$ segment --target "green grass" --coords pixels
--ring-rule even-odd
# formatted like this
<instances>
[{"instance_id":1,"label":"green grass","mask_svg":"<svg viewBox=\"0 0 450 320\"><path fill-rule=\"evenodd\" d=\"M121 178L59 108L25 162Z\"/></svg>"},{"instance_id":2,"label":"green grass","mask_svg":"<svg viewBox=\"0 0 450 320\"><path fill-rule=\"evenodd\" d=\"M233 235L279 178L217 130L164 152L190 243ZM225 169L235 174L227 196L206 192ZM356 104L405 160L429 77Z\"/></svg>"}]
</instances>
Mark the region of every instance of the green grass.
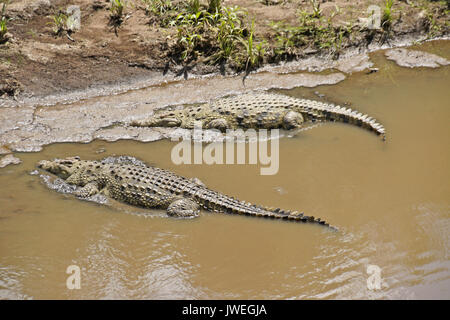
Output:
<instances>
[{"instance_id":1,"label":"green grass","mask_svg":"<svg viewBox=\"0 0 450 320\"><path fill-rule=\"evenodd\" d=\"M56 14L51 16L52 20L53 21L48 24L52 25L52 28L53 34L57 36L62 34L65 31L67 31L67 27L66 25L68 17L61 10Z\"/></svg>"},{"instance_id":2,"label":"green grass","mask_svg":"<svg viewBox=\"0 0 450 320\"><path fill-rule=\"evenodd\" d=\"M110 9L109 7L110 12L110 16L111 20L113 20L117 22L121 21L124 13L125 5L124 0L110 0Z\"/></svg>"},{"instance_id":3,"label":"green grass","mask_svg":"<svg viewBox=\"0 0 450 320\"><path fill-rule=\"evenodd\" d=\"M312 18L320 18L322 15L322 10L320 8L320 2L317 0L310 0L310 2L312 6L313 11L311 15Z\"/></svg>"},{"instance_id":4,"label":"green grass","mask_svg":"<svg viewBox=\"0 0 450 320\"><path fill-rule=\"evenodd\" d=\"M162 16L168 12L173 10L176 8L175 7L171 0L142 0L143 3L146 7L146 11L158 16Z\"/></svg>"},{"instance_id":5,"label":"green grass","mask_svg":"<svg viewBox=\"0 0 450 320\"><path fill-rule=\"evenodd\" d=\"M254 43L254 21L252 21L251 28L248 36L246 40L242 38L240 40L245 48L245 54L243 58L237 60L238 64L244 62L242 66L243 68L245 63L245 71L249 71L252 68L256 67L262 63L264 58L265 52L266 50L264 42L258 43Z\"/></svg>"},{"instance_id":6,"label":"green grass","mask_svg":"<svg viewBox=\"0 0 450 320\"><path fill-rule=\"evenodd\" d=\"M395 10L401 10L402 4L397 9L393 0L385 0L382 9L382 30L368 30L361 26L355 19L345 22L334 19L342 13L338 6L331 10L326 11L321 9L319 0L308 0L309 7L297 12L298 18L297 23L273 22L269 25L273 28L266 41L261 41L259 33L255 29L255 23L249 19L247 12L238 7L229 7L222 4L223 1L210 0L209 2L196 0L184 1L156 0L142 0L147 6L147 14L152 16L153 22L159 22L161 27L169 28L168 34L176 30L175 41L168 42L169 46L168 55L177 63L201 62L214 64L226 62L233 70L249 70L260 65L264 61L273 62L294 59L318 52L330 55L333 59L338 58L344 48L362 41L369 43L377 38L381 41L392 34ZM428 15L430 35L440 34L446 25L439 20L436 15Z\"/></svg>"},{"instance_id":7,"label":"green grass","mask_svg":"<svg viewBox=\"0 0 450 320\"><path fill-rule=\"evenodd\" d=\"M220 1L211 0L208 5L203 5L197 0L193 0L184 4L184 6L174 9L168 10L161 14L161 10L158 10L156 14L164 27L176 27L177 31L177 42L172 53L175 57L179 55L180 59L184 63L201 58L204 62L213 64L226 62L227 61L231 63L238 69L247 69L259 63L264 53L262 44L255 42L254 29L252 25L250 32L244 20L248 14L238 7L232 7L222 6Z\"/></svg>"},{"instance_id":8,"label":"green grass","mask_svg":"<svg viewBox=\"0 0 450 320\"><path fill-rule=\"evenodd\" d=\"M325 50L331 53L334 58L337 58L342 49L346 37L351 35L353 26L347 27L338 26L338 27L333 26L333 21L334 17L340 14L340 9L336 5L336 9L329 17L325 17L320 9L320 5L315 1L311 1L312 9L312 13L302 9L298 13L298 24L294 25L290 25L280 22L276 23L272 22L271 26L275 32L276 45L272 48L273 54L273 59L280 60L295 58L303 54L303 48L307 48L319 50Z\"/></svg>"},{"instance_id":9,"label":"green grass","mask_svg":"<svg viewBox=\"0 0 450 320\"><path fill-rule=\"evenodd\" d=\"M222 9L221 0L209 0L208 11L209 13L213 13L220 12L221 7Z\"/></svg>"},{"instance_id":10,"label":"green grass","mask_svg":"<svg viewBox=\"0 0 450 320\"><path fill-rule=\"evenodd\" d=\"M0 43L2 43L6 41L6 34L8 30L7 28L7 24L8 20L6 17L6 10L7 2L3 2L2 8L0 16Z\"/></svg>"},{"instance_id":11,"label":"green grass","mask_svg":"<svg viewBox=\"0 0 450 320\"><path fill-rule=\"evenodd\" d=\"M394 0L385 0L385 5L383 9L383 15L381 21L381 26L384 30L388 30L391 28L393 20L393 14L392 16L393 11L392 7L394 3Z\"/></svg>"}]
</instances>

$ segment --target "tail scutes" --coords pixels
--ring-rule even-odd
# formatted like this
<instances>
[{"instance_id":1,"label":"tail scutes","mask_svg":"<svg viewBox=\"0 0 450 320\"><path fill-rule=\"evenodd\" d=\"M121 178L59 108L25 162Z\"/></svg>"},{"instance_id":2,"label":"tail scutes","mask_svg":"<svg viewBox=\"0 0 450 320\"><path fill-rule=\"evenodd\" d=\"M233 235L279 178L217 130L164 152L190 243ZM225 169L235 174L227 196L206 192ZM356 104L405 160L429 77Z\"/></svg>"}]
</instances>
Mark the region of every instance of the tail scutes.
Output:
<instances>
[{"instance_id":1,"label":"tail scutes","mask_svg":"<svg viewBox=\"0 0 450 320\"><path fill-rule=\"evenodd\" d=\"M338 231L338 229L320 218L316 218L313 216L306 216L303 212L283 210L279 208L273 209L275 208L265 208L269 213L267 217L270 218L278 218L284 220L299 222L308 223L313 223L325 226L334 230L334 231Z\"/></svg>"}]
</instances>

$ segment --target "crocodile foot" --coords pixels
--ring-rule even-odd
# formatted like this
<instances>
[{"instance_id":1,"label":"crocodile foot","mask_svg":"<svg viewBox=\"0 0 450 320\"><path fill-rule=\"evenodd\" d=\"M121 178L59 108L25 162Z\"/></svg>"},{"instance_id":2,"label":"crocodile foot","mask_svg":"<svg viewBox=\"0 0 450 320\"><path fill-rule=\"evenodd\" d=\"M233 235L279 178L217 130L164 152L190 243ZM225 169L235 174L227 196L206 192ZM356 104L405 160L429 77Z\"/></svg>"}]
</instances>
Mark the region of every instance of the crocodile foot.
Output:
<instances>
[{"instance_id":1,"label":"crocodile foot","mask_svg":"<svg viewBox=\"0 0 450 320\"><path fill-rule=\"evenodd\" d=\"M199 213L199 205L195 202L189 199L185 198L181 198L174 201L169 205L167 209L167 213L169 216L173 216L183 218L191 218L198 217Z\"/></svg>"}]
</instances>

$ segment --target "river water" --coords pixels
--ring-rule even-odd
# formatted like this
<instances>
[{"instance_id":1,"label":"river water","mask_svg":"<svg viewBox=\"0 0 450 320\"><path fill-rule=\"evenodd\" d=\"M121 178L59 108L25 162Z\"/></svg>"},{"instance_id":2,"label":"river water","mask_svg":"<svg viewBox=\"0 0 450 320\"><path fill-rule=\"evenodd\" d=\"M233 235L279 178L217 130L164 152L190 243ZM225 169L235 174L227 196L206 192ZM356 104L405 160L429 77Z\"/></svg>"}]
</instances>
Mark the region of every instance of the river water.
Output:
<instances>
[{"instance_id":1,"label":"river water","mask_svg":"<svg viewBox=\"0 0 450 320\"><path fill-rule=\"evenodd\" d=\"M380 120L387 130L385 143L373 134L347 124L327 123L279 140L279 169L276 175L260 175L261 164L221 165L175 165L170 157L176 142L165 140L147 143L125 140L114 142L95 141L88 144L65 143L46 146L42 152L18 154L23 163L0 169L0 298L69 299L185 299L339 299L450 298L449 248L450 220L450 107L450 67L409 69L398 67L379 52L371 54L371 59L380 70L374 74L357 73L334 85L276 91L285 94L347 104ZM187 220L169 218L161 210L144 210L111 202L107 205L77 199L71 195L50 190L39 176L30 174L39 160L74 155L89 159L98 159L112 155L129 155L187 177L198 177L210 188L252 203L298 210L324 219L339 228L338 233L319 226L205 212L198 218ZM68 290L66 269L72 265L80 267L80 289Z\"/></svg>"}]
</instances>

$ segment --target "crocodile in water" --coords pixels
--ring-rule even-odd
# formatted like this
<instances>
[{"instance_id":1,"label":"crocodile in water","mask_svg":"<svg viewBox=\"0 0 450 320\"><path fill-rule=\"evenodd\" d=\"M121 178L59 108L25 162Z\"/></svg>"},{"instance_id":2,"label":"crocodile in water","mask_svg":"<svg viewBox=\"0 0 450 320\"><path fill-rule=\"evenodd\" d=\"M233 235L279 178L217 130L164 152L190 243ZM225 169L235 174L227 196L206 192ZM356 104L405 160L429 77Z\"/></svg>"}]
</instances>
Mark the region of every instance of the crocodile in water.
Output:
<instances>
[{"instance_id":1,"label":"crocodile in water","mask_svg":"<svg viewBox=\"0 0 450 320\"><path fill-rule=\"evenodd\" d=\"M198 217L200 207L210 211L270 218L284 219L290 221L309 222L327 226L331 228L328 223L312 216L307 216L296 211L287 211L279 209L263 207L244 202L209 189L202 184L198 179L188 179L166 170L147 165L130 157L110 157L99 161L81 160L78 156L61 159L55 159L51 161L43 160L38 163L38 167L56 175L63 179L68 183L81 187L74 193L80 197L89 197L101 192L118 201L145 208L159 208L166 209L168 216L185 217Z\"/></svg>"}]
</instances>

